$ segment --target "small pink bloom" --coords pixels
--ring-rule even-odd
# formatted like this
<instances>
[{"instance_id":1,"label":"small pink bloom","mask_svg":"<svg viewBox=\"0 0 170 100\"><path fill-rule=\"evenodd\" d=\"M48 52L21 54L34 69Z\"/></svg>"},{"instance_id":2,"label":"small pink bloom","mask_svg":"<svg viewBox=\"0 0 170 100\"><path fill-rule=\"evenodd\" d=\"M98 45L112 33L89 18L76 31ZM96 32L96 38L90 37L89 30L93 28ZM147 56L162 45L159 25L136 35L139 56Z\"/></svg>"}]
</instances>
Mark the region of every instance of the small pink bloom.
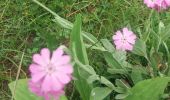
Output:
<instances>
[{"instance_id":1,"label":"small pink bloom","mask_svg":"<svg viewBox=\"0 0 170 100\"><path fill-rule=\"evenodd\" d=\"M113 35L114 44L116 45L116 49L118 50L122 50L123 51L127 50L131 51L133 49L133 45L134 45L136 40L136 36L133 32L128 30L128 28L123 28L122 31L117 31L115 35Z\"/></svg>"},{"instance_id":2,"label":"small pink bloom","mask_svg":"<svg viewBox=\"0 0 170 100\"><path fill-rule=\"evenodd\" d=\"M57 92L63 90L64 86L71 81L71 80L73 69L72 65L70 63L70 56L64 54L64 52L60 47L51 54L49 50L50 49L45 48L41 50L40 54L34 54L33 57L33 62L30 66L29 69L31 73L31 80L30 80L33 84L37 84L33 86L32 84L31 89L31 90L38 95L42 94L43 92L43 95L48 94L59 93ZM32 87L38 87L39 89L36 89ZM35 91L37 90L37 92ZM48 100L47 98L46 100Z\"/></svg>"},{"instance_id":3,"label":"small pink bloom","mask_svg":"<svg viewBox=\"0 0 170 100\"><path fill-rule=\"evenodd\" d=\"M168 9L170 6L170 0L144 0L144 3L150 8L154 9L158 11Z\"/></svg>"}]
</instances>

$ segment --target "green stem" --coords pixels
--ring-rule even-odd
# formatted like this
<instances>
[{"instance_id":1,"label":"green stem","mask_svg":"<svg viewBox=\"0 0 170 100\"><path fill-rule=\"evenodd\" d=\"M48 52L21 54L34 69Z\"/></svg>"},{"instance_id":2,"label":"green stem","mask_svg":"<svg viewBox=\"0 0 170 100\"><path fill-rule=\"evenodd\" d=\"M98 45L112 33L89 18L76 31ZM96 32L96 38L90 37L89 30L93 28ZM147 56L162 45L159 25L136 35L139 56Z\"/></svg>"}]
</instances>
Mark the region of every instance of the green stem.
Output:
<instances>
[{"instance_id":1,"label":"green stem","mask_svg":"<svg viewBox=\"0 0 170 100\"><path fill-rule=\"evenodd\" d=\"M152 66L151 62L146 54L145 57L147 59L150 70L150 75L153 79L155 75L154 73L154 70ZM153 70L152 71L152 69L153 69Z\"/></svg>"},{"instance_id":2,"label":"green stem","mask_svg":"<svg viewBox=\"0 0 170 100\"><path fill-rule=\"evenodd\" d=\"M169 59L169 57L170 53L168 47L164 41L163 43L168 56L168 61Z\"/></svg>"},{"instance_id":3,"label":"green stem","mask_svg":"<svg viewBox=\"0 0 170 100\"><path fill-rule=\"evenodd\" d=\"M161 41L160 37L158 40L158 44L156 48L156 52L158 52L161 42Z\"/></svg>"},{"instance_id":4,"label":"green stem","mask_svg":"<svg viewBox=\"0 0 170 100\"><path fill-rule=\"evenodd\" d=\"M149 29L151 24L150 20L151 21L152 14L153 15L154 10L151 10L150 14L149 15L148 21L148 25L146 29L146 33L148 33L144 41L146 42L144 43L146 43L150 35Z\"/></svg>"},{"instance_id":5,"label":"green stem","mask_svg":"<svg viewBox=\"0 0 170 100\"><path fill-rule=\"evenodd\" d=\"M158 39L158 44L156 48L156 52L158 52L160 45L162 41L160 37L159 39L160 36L161 38L160 33L161 35L161 29L159 27L158 33L158 37L159 35ZM158 19L160 23L160 13L157 14L158 18Z\"/></svg>"}]
</instances>

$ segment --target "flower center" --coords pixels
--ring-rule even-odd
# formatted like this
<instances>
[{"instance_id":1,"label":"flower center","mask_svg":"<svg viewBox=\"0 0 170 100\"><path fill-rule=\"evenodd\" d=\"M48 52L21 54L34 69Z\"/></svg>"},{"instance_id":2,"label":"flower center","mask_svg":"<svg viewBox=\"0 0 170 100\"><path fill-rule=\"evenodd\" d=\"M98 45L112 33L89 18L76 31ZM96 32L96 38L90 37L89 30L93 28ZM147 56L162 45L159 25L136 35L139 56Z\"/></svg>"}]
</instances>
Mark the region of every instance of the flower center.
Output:
<instances>
[{"instance_id":1,"label":"flower center","mask_svg":"<svg viewBox=\"0 0 170 100\"><path fill-rule=\"evenodd\" d=\"M122 43L125 43L126 42L126 38L123 36L121 39Z\"/></svg>"},{"instance_id":2,"label":"flower center","mask_svg":"<svg viewBox=\"0 0 170 100\"><path fill-rule=\"evenodd\" d=\"M55 66L53 64L49 63L46 67L45 69L46 73L51 75L52 73L56 71Z\"/></svg>"}]
</instances>

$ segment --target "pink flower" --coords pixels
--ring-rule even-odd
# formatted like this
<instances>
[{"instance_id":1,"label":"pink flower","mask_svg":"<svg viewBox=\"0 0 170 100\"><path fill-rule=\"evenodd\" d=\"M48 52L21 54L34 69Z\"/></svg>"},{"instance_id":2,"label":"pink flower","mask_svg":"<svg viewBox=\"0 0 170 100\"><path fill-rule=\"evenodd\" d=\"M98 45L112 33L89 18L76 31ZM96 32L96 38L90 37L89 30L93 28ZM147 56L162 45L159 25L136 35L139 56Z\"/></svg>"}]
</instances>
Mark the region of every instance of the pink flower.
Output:
<instances>
[{"instance_id":1,"label":"pink flower","mask_svg":"<svg viewBox=\"0 0 170 100\"><path fill-rule=\"evenodd\" d=\"M113 35L114 44L116 45L116 49L118 50L122 50L123 51L127 50L131 51L133 49L133 45L134 45L136 40L136 36L133 32L128 30L128 28L123 28L122 31L117 31L115 35Z\"/></svg>"},{"instance_id":2,"label":"pink flower","mask_svg":"<svg viewBox=\"0 0 170 100\"><path fill-rule=\"evenodd\" d=\"M158 11L168 9L170 6L170 0L144 0L144 2L149 8L156 9Z\"/></svg>"},{"instance_id":3,"label":"pink flower","mask_svg":"<svg viewBox=\"0 0 170 100\"><path fill-rule=\"evenodd\" d=\"M51 54L49 50L50 49L45 48L41 50L40 54L34 54L33 57L33 62L30 66L29 69L31 73L31 80L30 80L32 84L34 84L35 85L30 85L30 89L36 94L39 95L43 95L46 97L45 95L51 95L59 93L63 90L64 86L71 81L71 80L73 69L72 65L70 63L70 56L66 55L64 55L64 51L60 48L59 48L56 50ZM46 100L48 100L47 98Z\"/></svg>"}]
</instances>

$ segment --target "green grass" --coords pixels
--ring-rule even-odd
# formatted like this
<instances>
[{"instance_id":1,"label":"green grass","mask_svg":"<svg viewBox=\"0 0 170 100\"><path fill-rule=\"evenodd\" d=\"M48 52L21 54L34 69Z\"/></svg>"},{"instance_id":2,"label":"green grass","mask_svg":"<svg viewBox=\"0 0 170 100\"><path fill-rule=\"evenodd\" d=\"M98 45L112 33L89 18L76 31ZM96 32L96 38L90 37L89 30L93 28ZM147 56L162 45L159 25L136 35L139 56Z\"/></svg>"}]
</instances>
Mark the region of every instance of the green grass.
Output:
<instances>
[{"instance_id":1,"label":"green grass","mask_svg":"<svg viewBox=\"0 0 170 100\"><path fill-rule=\"evenodd\" d=\"M29 76L28 73L28 66L31 61L31 54L38 52L41 48L50 46L45 42L50 40L45 37L49 36L52 41L50 42L55 42L57 47L61 44L68 45L70 31L63 29L54 22L52 20L55 18L49 13L30 0L1 0L0 3L0 96L0 100L8 100L11 98L11 94L7 85L11 81L15 80L20 60L23 52L25 53L22 65L22 70L19 78L24 78ZM63 0L39 0L44 4L62 17L67 19L72 22L75 20L76 14L81 13L83 17L83 30L91 33L99 39L107 38L111 41L111 37L115 31L122 28L126 26L131 27L135 33L139 33L137 29L143 29L146 24L150 11L142 2L142 0L77 0L67 0L69 1ZM92 66L96 66L95 69L99 74L104 74L104 70L103 67L106 67L105 63L101 57L102 55L95 51L91 51L88 55L93 55L92 58L88 58L92 61L91 64ZM170 20L170 14L162 15L162 19L165 24ZM97 61L99 63L93 63Z\"/></svg>"}]
</instances>

